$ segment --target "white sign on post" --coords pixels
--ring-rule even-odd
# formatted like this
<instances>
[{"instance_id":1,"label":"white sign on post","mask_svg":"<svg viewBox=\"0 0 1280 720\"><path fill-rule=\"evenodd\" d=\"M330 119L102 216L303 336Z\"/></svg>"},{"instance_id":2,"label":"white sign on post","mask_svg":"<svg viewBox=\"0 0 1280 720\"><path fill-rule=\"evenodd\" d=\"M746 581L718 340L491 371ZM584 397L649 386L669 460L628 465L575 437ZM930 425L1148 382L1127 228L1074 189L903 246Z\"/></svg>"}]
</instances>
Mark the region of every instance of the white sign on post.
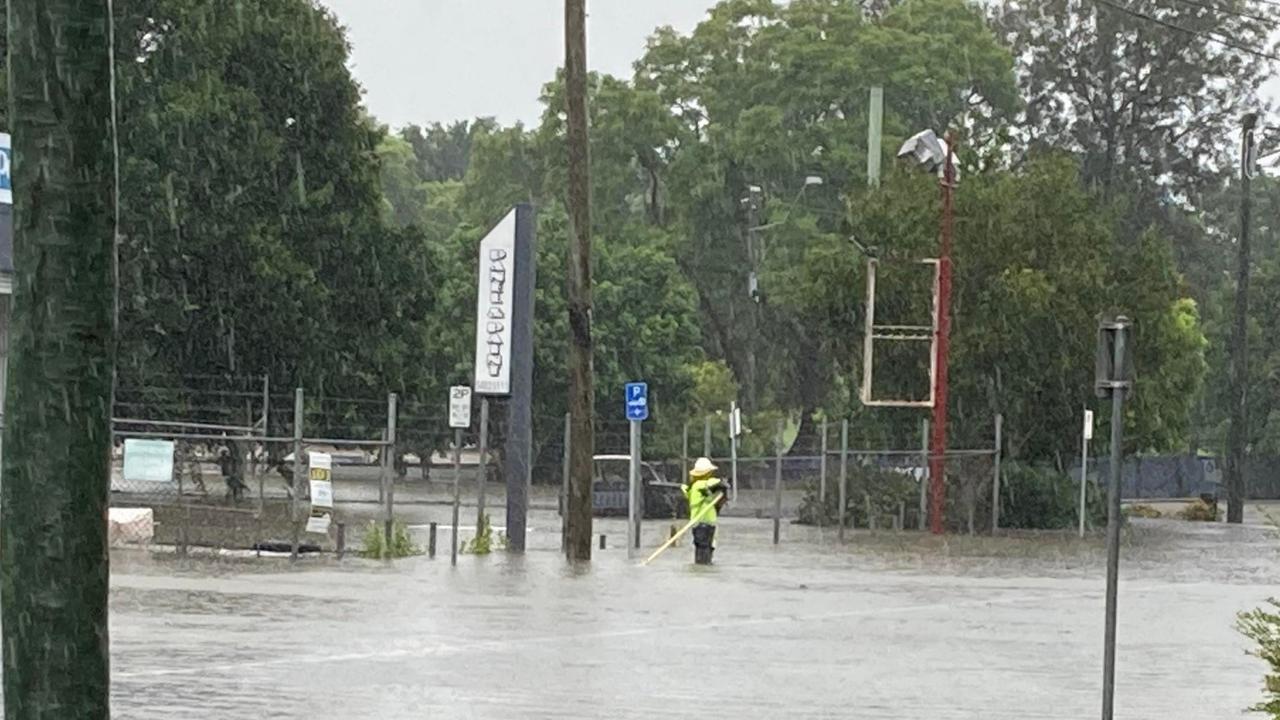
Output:
<instances>
[{"instance_id":1,"label":"white sign on post","mask_svg":"<svg viewBox=\"0 0 1280 720\"><path fill-rule=\"evenodd\" d=\"M126 481L135 482L172 482L174 469L174 451L175 445L174 441L129 438L124 441L122 478Z\"/></svg>"},{"instance_id":2,"label":"white sign on post","mask_svg":"<svg viewBox=\"0 0 1280 720\"><path fill-rule=\"evenodd\" d=\"M465 386L453 386L450 391L450 427L460 429L469 428L471 424L472 406L472 388Z\"/></svg>"},{"instance_id":3,"label":"white sign on post","mask_svg":"<svg viewBox=\"0 0 1280 720\"><path fill-rule=\"evenodd\" d=\"M508 395L511 391L510 371L512 318L514 301L516 210L512 209L508 214L481 242L479 252L475 369L474 384L475 392L482 395Z\"/></svg>"},{"instance_id":4,"label":"white sign on post","mask_svg":"<svg viewBox=\"0 0 1280 720\"><path fill-rule=\"evenodd\" d=\"M309 452L309 480L311 504L311 510L306 527L306 532L324 534L328 532L332 521L333 511L332 470L332 457L329 453Z\"/></svg>"},{"instance_id":5,"label":"white sign on post","mask_svg":"<svg viewBox=\"0 0 1280 720\"><path fill-rule=\"evenodd\" d=\"M1083 436L1085 440L1093 440L1094 424L1094 415L1092 410L1085 409L1084 414Z\"/></svg>"},{"instance_id":6,"label":"white sign on post","mask_svg":"<svg viewBox=\"0 0 1280 720\"><path fill-rule=\"evenodd\" d=\"M741 413L741 409L737 406L736 402L731 404L730 419L730 429L731 437L740 437L742 434Z\"/></svg>"},{"instance_id":7,"label":"white sign on post","mask_svg":"<svg viewBox=\"0 0 1280 720\"><path fill-rule=\"evenodd\" d=\"M11 176L12 162L12 145L10 133L0 133L0 204L13 205Z\"/></svg>"}]
</instances>

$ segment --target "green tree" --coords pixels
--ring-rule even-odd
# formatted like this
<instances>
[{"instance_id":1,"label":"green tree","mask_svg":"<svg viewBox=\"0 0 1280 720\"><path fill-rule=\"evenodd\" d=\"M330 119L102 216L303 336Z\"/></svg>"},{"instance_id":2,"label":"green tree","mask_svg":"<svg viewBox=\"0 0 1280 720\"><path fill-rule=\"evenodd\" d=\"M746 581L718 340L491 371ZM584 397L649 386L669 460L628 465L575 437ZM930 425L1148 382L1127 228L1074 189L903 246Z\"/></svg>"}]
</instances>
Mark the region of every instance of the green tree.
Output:
<instances>
[{"instance_id":1,"label":"green tree","mask_svg":"<svg viewBox=\"0 0 1280 720\"><path fill-rule=\"evenodd\" d=\"M424 127L409 125L399 130L399 138L410 145L415 160L414 169L420 181L427 182L461 181L469 167L472 150L476 137L496 130L498 126L494 118L479 118L473 121L457 121L446 126L437 122Z\"/></svg>"},{"instance_id":2,"label":"green tree","mask_svg":"<svg viewBox=\"0 0 1280 720\"><path fill-rule=\"evenodd\" d=\"M870 22L854 4L806 0L783 6L764 0L730 0L718 4L690 36L659 29L636 68L634 85L672 109L681 126L661 145L670 155L662 178L670 203L665 213L679 240L674 253L697 289L706 349L715 357L724 358L740 381L747 410L774 405L796 409L805 423L828 399L830 362L809 317L780 299L790 292L789 277L809 247L843 234L845 211L841 196L864 184L868 94L873 85L886 86L885 147L924 127L944 129L959 122L973 128L973 145L989 152L1001 126L1016 110L1012 59L971 6L957 0L911 0L895 5ZM755 272L762 293L748 295L748 277Z\"/></svg>"},{"instance_id":3,"label":"green tree","mask_svg":"<svg viewBox=\"0 0 1280 720\"><path fill-rule=\"evenodd\" d=\"M1242 48L1256 48L1265 53L1274 46L1270 31L1280 17L1280 8L1260 3L1243 12L1232 3L1207 11L1200 3L1164 0L1137 5L1117 2L1121 9L1088 0L1003 0L994 14L1002 35L1024 61L1019 83L1026 100L1023 130L1029 152L1049 145L1081 154L1084 181L1100 185L1107 197L1130 194L1141 227L1162 207L1178 207L1168 199L1180 198L1194 207L1204 191L1220 181L1219 172L1231 170L1241 109L1259 106L1258 87L1271 73L1268 61Z\"/></svg>"},{"instance_id":4,"label":"green tree","mask_svg":"<svg viewBox=\"0 0 1280 720\"><path fill-rule=\"evenodd\" d=\"M990 443L991 417L1004 414L1008 449L1014 457L1063 464L1074 450L1075 437L1060 430L1077 425L1081 406L1092 401L1092 360L1098 314L1123 310L1136 320L1139 387L1128 418L1133 447L1154 450L1180 448L1187 430L1187 418L1204 373L1204 340L1194 302L1182 296L1171 257L1156 235L1150 233L1125 256L1113 259L1111 209L1099 196L1082 188L1074 165L1061 157L1036 159L1017 172L994 172L965 177L958 192L951 367L951 446L983 447ZM861 375L859 318L863 316L864 261L840 238L830 237L810 249L790 302L821 321L820 330L846 387L853 387ZM886 274L896 265L934 254L938 194L932 178L891 172L882 188L851 198L853 234L879 249ZM844 409L854 416L859 437L876 436L901 447L915 441L918 413L865 409L852 399ZM877 316L907 309L929 298L927 284L883 283L878 287ZM925 345L910 361L876 367L894 387L920 387L927 381Z\"/></svg>"},{"instance_id":5,"label":"green tree","mask_svg":"<svg viewBox=\"0 0 1280 720\"><path fill-rule=\"evenodd\" d=\"M432 257L419 232L385 227L377 150L381 133L360 108L360 91L347 70L347 43L330 13L302 0L268 0L249 10L187 0L144 0L129 4L121 33L127 45L119 76L122 169L121 358L127 374L140 379L155 373L269 374L280 385L305 384L313 393L380 393L404 386L412 358L423 351L422 321L433 304Z\"/></svg>"}]
</instances>

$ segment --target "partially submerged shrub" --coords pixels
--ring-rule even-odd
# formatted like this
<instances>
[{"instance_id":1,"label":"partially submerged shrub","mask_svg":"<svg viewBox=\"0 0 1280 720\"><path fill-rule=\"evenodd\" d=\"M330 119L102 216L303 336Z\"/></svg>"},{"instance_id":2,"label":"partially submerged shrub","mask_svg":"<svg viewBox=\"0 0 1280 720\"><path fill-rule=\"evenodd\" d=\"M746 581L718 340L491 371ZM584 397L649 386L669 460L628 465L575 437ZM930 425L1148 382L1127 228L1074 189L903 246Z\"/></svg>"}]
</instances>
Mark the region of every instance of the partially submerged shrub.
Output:
<instances>
[{"instance_id":1,"label":"partially submerged shrub","mask_svg":"<svg viewBox=\"0 0 1280 720\"><path fill-rule=\"evenodd\" d=\"M1125 514L1131 517L1154 519L1163 517L1163 513L1157 509L1149 505L1141 504L1137 504L1125 507Z\"/></svg>"},{"instance_id":2,"label":"partially submerged shrub","mask_svg":"<svg viewBox=\"0 0 1280 720\"><path fill-rule=\"evenodd\" d=\"M390 545L386 543L385 527L382 523L371 521L366 527L364 535L361 556L376 559L389 559L402 558L422 554L422 550L413 543L407 526L403 522L397 521L393 523Z\"/></svg>"},{"instance_id":3,"label":"partially submerged shrub","mask_svg":"<svg viewBox=\"0 0 1280 720\"><path fill-rule=\"evenodd\" d=\"M1180 519L1199 522L1215 522L1219 520L1219 512L1216 503L1209 503L1202 499L1198 499L1177 513Z\"/></svg>"},{"instance_id":4,"label":"partially submerged shrub","mask_svg":"<svg viewBox=\"0 0 1280 720\"><path fill-rule=\"evenodd\" d=\"M508 540L505 534L499 533L495 538L489 517L486 513L481 518L474 538L463 546L463 552L478 555L488 555L495 549L507 549Z\"/></svg>"},{"instance_id":5,"label":"partially submerged shrub","mask_svg":"<svg viewBox=\"0 0 1280 720\"><path fill-rule=\"evenodd\" d=\"M1066 529L1076 527L1079 522L1079 478L1045 467L1009 462L1002 473L1000 526L1004 528L1027 529ZM1106 510L1103 494L1094 482L1086 485L1086 517L1089 524L1095 527L1106 525Z\"/></svg>"},{"instance_id":6,"label":"partially submerged shrub","mask_svg":"<svg viewBox=\"0 0 1280 720\"><path fill-rule=\"evenodd\" d=\"M916 505L919 491L916 479L906 471L867 465L850 464L848 468L846 495L846 505L844 512L846 527L868 527L870 523L868 511L879 518L897 514L901 505L912 510ZM799 524L837 526L840 518L839 501L839 478L830 478L827 483L825 500L821 499L818 486L812 483L807 487L799 512Z\"/></svg>"}]
</instances>

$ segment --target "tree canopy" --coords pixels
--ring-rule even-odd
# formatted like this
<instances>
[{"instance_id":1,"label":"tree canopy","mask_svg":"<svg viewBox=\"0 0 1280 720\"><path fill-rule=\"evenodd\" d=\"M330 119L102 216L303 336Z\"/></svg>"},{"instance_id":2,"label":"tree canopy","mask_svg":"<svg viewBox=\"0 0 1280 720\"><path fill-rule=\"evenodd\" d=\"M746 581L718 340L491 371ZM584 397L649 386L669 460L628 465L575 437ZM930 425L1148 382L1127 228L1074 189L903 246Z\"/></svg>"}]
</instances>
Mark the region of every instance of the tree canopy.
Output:
<instances>
[{"instance_id":1,"label":"tree canopy","mask_svg":"<svg viewBox=\"0 0 1280 720\"><path fill-rule=\"evenodd\" d=\"M722 0L689 34L658 27L628 77L593 75L589 82L596 281L597 403L612 409L622 383L642 376L653 385L656 416L683 422L739 403L758 418L789 415L805 434L819 418L850 417L861 438L907 447L917 442L919 411L866 409L859 402L867 247L879 254L885 278L878 303L885 313L928 311L927 281L917 261L936 256L939 201L937 178L892 162L900 141L920 130L954 131L959 139L952 372L953 444L985 444L994 413L1005 414L1012 453L1059 463L1075 446L1069 428L1091 395L1094 330L1099 314L1124 312L1137 320L1139 391L1131 408L1135 449L1164 450L1214 442L1224 409L1211 391L1223 382L1226 281L1238 192L1228 180L1237 108L1254 101L1268 63L1229 44L1197 41L1195 32L1264 47L1264 24L1280 7L1246 15L1202 12L1185 3L1159 3L1158 16L1188 32L1158 31L1142 18L1076 0L979 6L960 0L895 0L859 5L838 0ZM568 243L562 77L548 77L541 120L529 128L481 118L386 128L363 110L343 31L328 12L305 0L264 0L251 12L187 0L147 0L126 6L120 37L122 372L137 374L267 374L277 383L372 397L393 390L429 400L470 374L477 242L516 202L533 202L539 210L535 406L541 438L556 432L565 401L565 264ZM877 369L877 381L904 392L919 391L925 356L904 349ZM866 175L871 88L884 88L883 179L876 187ZM1277 351L1269 319L1254 319L1257 385L1270 389ZM1262 258L1255 307L1265 307L1280 286L1274 252ZM1280 417L1280 391L1263 390L1252 401L1258 418ZM1260 424L1255 443L1280 445L1280 420ZM1274 205L1275 183L1260 181L1263 207Z\"/></svg>"}]
</instances>

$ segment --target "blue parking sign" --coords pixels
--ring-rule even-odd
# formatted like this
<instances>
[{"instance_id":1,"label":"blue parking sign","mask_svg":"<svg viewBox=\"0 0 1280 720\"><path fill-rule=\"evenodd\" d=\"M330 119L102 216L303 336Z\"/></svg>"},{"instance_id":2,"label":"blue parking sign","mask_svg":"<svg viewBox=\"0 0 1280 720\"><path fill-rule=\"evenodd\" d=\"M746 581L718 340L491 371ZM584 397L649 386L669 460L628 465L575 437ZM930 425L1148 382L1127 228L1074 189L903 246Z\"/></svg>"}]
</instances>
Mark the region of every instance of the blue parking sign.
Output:
<instances>
[{"instance_id":1,"label":"blue parking sign","mask_svg":"<svg viewBox=\"0 0 1280 720\"><path fill-rule=\"evenodd\" d=\"M649 411L647 397L647 382L632 382L625 385L625 409L627 419L634 422L646 421L649 416Z\"/></svg>"}]
</instances>

